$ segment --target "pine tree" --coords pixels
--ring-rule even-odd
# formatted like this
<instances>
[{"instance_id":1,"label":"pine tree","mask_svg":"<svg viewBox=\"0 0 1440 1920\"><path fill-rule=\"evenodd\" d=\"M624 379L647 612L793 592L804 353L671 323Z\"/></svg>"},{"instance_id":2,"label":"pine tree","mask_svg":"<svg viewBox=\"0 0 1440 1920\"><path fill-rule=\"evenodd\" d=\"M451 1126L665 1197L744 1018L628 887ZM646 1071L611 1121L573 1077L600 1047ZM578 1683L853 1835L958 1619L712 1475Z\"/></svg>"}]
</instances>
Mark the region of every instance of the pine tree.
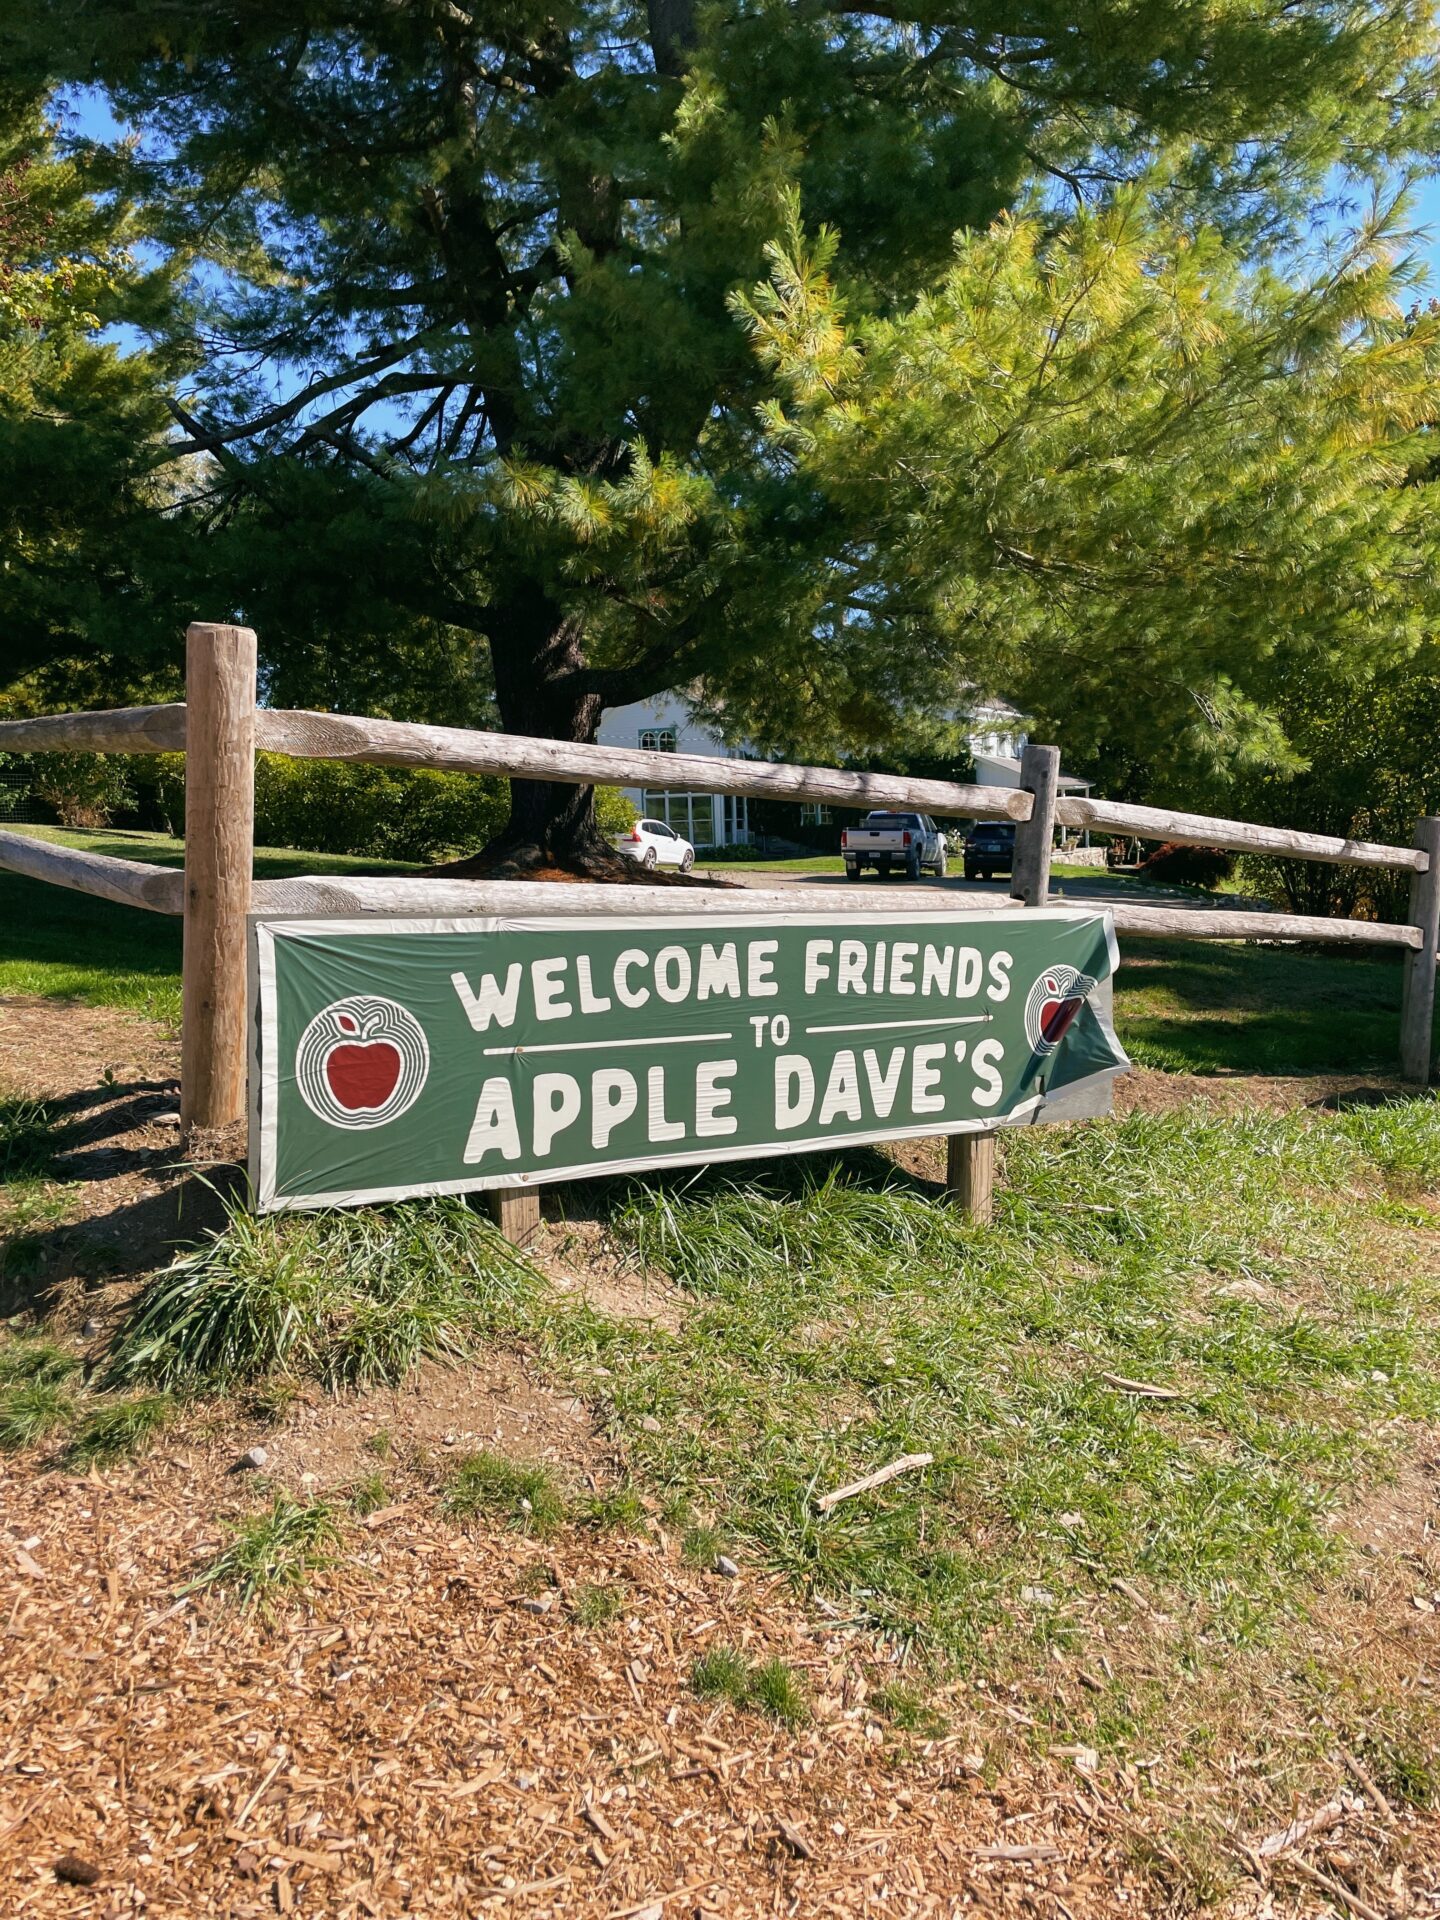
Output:
<instances>
[{"instance_id":1,"label":"pine tree","mask_svg":"<svg viewBox=\"0 0 1440 1920\"><path fill-rule=\"evenodd\" d=\"M1212 231L1193 238L1158 220L1164 196L1141 184L1055 233L1037 218L1003 221L958 243L952 265L929 293L895 316L852 315L835 277L838 254L832 235L804 236L795 210L766 284L735 302L780 390L765 412L779 472L816 503L815 645L788 675L759 662L729 678L729 721L835 753L856 736L878 744L970 674L1016 699L1046 733L1082 757L1115 744L1150 760L1155 788L1298 766L1283 725L1297 679L1360 681L1405 660L1440 624L1440 523L1428 488L1410 483L1429 463L1440 353L1440 312L1405 315L1411 277L1380 209L1308 278L1285 279L1254 265ZM894 662L917 663L909 703L894 682Z\"/></svg>"},{"instance_id":2,"label":"pine tree","mask_svg":"<svg viewBox=\"0 0 1440 1920\"><path fill-rule=\"evenodd\" d=\"M982 235L1011 213L1033 261L1078 203L1105 206L1164 161L1153 218L1250 260L1277 256L1336 164L1377 178L1429 140L1432 22L1419 0L1377 13L1357 0L1145 0L1122 11L1037 0L996 13L976 0L650 0L643 10L624 0L295 0L161 6L158 0L11 0L0 53L35 84L98 83L142 139L111 160L178 261L193 265L199 357L165 457L208 463L199 521L210 576L261 632L271 695L286 701L380 636L435 635L459 699L466 642L483 646L500 718L510 730L588 740L605 706L692 684L768 733L876 732L878 714L953 697L968 651L984 658L999 602L965 613L970 587L935 564L940 493L914 494L903 447L872 422L869 454L891 462L843 484L795 452L787 356L823 355L827 341L755 337L734 302L766 279L767 249L784 231L826 233L834 301L814 311L863 356L869 327L911 329L912 376L952 391L963 368L977 399L1000 377L950 315L926 350L926 314L946 301L956 232ZM521 782L493 862L604 861L588 792ZM1045 331L1046 272L1004 262L1032 345ZM1120 331L1100 373L1124 378ZM1126 323L1095 304L1090 323L1104 333ZM1071 404L1112 411L1076 381ZM1017 543L1006 565L1023 582L1027 551Z\"/></svg>"},{"instance_id":3,"label":"pine tree","mask_svg":"<svg viewBox=\"0 0 1440 1920\"><path fill-rule=\"evenodd\" d=\"M102 704L115 704L118 660L127 663L118 681L121 693L173 688L172 608L163 593L168 556L181 542L168 518L184 476L158 473L169 417L164 401L166 365L153 354L126 350L106 330L124 322L160 322L170 295L167 271L138 257L141 230L132 206L101 191L83 161L59 152L56 129L33 99L0 100L0 626L11 705L51 704L68 692L103 689L88 677L97 658L106 662Z\"/></svg>"}]
</instances>

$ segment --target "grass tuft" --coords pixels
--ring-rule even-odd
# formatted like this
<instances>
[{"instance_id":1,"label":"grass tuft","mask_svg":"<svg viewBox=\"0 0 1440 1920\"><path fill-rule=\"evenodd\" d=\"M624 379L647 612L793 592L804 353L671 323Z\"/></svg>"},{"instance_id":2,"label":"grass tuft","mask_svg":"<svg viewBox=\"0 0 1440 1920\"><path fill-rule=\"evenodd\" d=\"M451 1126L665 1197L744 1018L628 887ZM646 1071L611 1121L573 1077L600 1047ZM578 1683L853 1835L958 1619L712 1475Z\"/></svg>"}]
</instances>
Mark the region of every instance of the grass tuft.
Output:
<instances>
[{"instance_id":1,"label":"grass tuft","mask_svg":"<svg viewBox=\"0 0 1440 1920\"><path fill-rule=\"evenodd\" d=\"M757 1710L793 1729L808 1720L809 1710L802 1682L782 1659L775 1657L757 1665L750 1664L738 1649L721 1642L699 1657L691 1670L691 1689L701 1698L724 1700L737 1708Z\"/></svg>"},{"instance_id":2,"label":"grass tuft","mask_svg":"<svg viewBox=\"0 0 1440 1920\"><path fill-rule=\"evenodd\" d=\"M379 1471L372 1471L349 1488L347 1498L351 1509L359 1516L363 1517L379 1510L388 1503L389 1493L384 1477Z\"/></svg>"},{"instance_id":3,"label":"grass tuft","mask_svg":"<svg viewBox=\"0 0 1440 1920\"><path fill-rule=\"evenodd\" d=\"M81 1367L81 1358L55 1343L42 1337L16 1339L0 1347L0 1388L26 1383L45 1385L59 1385L70 1379Z\"/></svg>"},{"instance_id":4,"label":"grass tuft","mask_svg":"<svg viewBox=\"0 0 1440 1920\"><path fill-rule=\"evenodd\" d=\"M47 1380L28 1380L0 1390L0 1451L15 1452L34 1446L68 1421L74 1412L73 1401L60 1385Z\"/></svg>"},{"instance_id":5,"label":"grass tuft","mask_svg":"<svg viewBox=\"0 0 1440 1920\"><path fill-rule=\"evenodd\" d=\"M803 1685L791 1668L780 1658L774 1657L751 1669L744 1702L793 1729L804 1723L810 1715Z\"/></svg>"},{"instance_id":6,"label":"grass tuft","mask_svg":"<svg viewBox=\"0 0 1440 1920\"><path fill-rule=\"evenodd\" d=\"M445 1201L396 1208L259 1219L235 1203L226 1227L201 1249L173 1265L147 1287L117 1339L106 1378L109 1385L141 1383L166 1388L243 1381L276 1371L320 1380L327 1388L399 1383L428 1357L463 1358L495 1320L536 1286L535 1277L490 1224L459 1202Z\"/></svg>"},{"instance_id":7,"label":"grass tuft","mask_svg":"<svg viewBox=\"0 0 1440 1920\"><path fill-rule=\"evenodd\" d=\"M681 1560L690 1567L703 1570L713 1570L718 1557L726 1551L726 1539L719 1529L707 1523L697 1523L685 1529L681 1544Z\"/></svg>"},{"instance_id":8,"label":"grass tuft","mask_svg":"<svg viewBox=\"0 0 1440 1920\"><path fill-rule=\"evenodd\" d=\"M620 1617L624 1608L624 1594L618 1586L593 1583L580 1583L573 1593L571 1603L576 1622L583 1628L594 1629L610 1624Z\"/></svg>"},{"instance_id":9,"label":"grass tuft","mask_svg":"<svg viewBox=\"0 0 1440 1920\"><path fill-rule=\"evenodd\" d=\"M749 1664L738 1650L723 1642L708 1650L695 1661L691 1675L691 1687L699 1697L707 1699L723 1699L738 1707L744 1704L750 1675Z\"/></svg>"},{"instance_id":10,"label":"grass tuft","mask_svg":"<svg viewBox=\"0 0 1440 1920\"><path fill-rule=\"evenodd\" d=\"M144 1451L176 1413L176 1404L168 1394L149 1394L127 1399L101 1400L88 1409L65 1449L64 1462L73 1468L107 1464Z\"/></svg>"},{"instance_id":11,"label":"grass tuft","mask_svg":"<svg viewBox=\"0 0 1440 1920\"><path fill-rule=\"evenodd\" d=\"M873 1689L870 1695L870 1705L899 1731L928 1739L943 1737L947 1725L945 1718L916 1690L896 1681L888 1681Z\"/></svg>"},{"instance_id":12,"label":"grass tuft","mask_svg":"<svg viewBox=\"0 0 1440 1920\"><path fill-rule=\"evenodd\" d=\"M33 1098L0 1098L0 1184L43 1179L50 1175L57 1147L56 1136L58 1121L44 1102Z\"/></svg>"},{"instance_id":13,"label":"grass tuft","mask_svg":"<svg viewBox=\"0 0 1440 1920\"><path fill-rule=\"evenodd\" d=\"M649 1520L642 1496L631 1486L619 1486L596 1495L586 1502L583 1516L587 1524L600 1530L610 1530L642 1535L648 1531Z\"/></svg>"},{"instance_id":14,"label":"grass tuft","mask_svg":"<svg viewBox=\"0 0 1440 1920\"><path fill-rule=\"evenodd\" d=\"M551 1470L543 1465L518 1463L498 1454L483 1450L462 1457L446 1489L443 1504L446 1515L456 1520L497 1519L541 1538L554 1532L565 1519L567 1510L564 1494Z\"/></svg>"},{"instance_id":15,"label":"grass tuft","mask_svg":"<svg viewBox=\"0 0 1440 1920\"><path fill-rule=\"evenodd\" d=\"M334 1509L321 1501L299 1502L284 1492L276 1495L270 1508L238 1524L233 1541L182 1592L186 1594L215 1589L247 1611L255 1610L269 1616L278 1597L302 1590L311 1574L333 1564L344 1541Z\"/></svg>"},{"instance_id":16,"label":"grass tuft","mask_svg":"<svg viewBox=\"0 0 1440 1920\"><path fill-rule=\"evenodd\" d=\"M1373 1728L1361 1743L1361 1754L1367 1769L1387 1798L1393 1802L1428 1811L1440 1804L1440 1763L1433 1742L1423 1736L1415 1737Z\"/></svg>"}]
</instances>

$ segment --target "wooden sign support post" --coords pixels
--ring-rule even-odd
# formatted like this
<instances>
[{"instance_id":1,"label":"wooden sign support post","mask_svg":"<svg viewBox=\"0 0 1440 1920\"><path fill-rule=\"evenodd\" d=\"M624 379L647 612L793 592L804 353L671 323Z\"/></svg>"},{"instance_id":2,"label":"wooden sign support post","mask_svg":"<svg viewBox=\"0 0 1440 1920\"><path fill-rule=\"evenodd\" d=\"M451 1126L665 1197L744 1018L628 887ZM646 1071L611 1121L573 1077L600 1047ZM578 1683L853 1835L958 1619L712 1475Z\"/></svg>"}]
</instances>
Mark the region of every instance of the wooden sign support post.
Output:
<instances>
[{"instance_id":1,"label":"wooden sign support post","mask_svg":"<svg viewBox=\"0 0 1440 1920\"><path fill-rule=\"evenodd\" d=\"M532 1189L496 1189L487 1195L493 1219L506 1239L517 1245L525 1245L536 1235L541 1223L539 1191Z\"/></svg>"},{"instance_id":2,"label":"wooden sign support post","mask_svg":"<svg viewBox=\"0 0 1440 1920\"><path fill-rule=\"evenodd\" d=\"M1047 900L1061 754L1056 747L1029 745L1023 752L1019 787L1033 794L1034 806L1030 819L1017 824L1010 893L1028 906L1043 906ZM992 1220L996 1159L996 1133L992 1131L953 1135L948 1137L946 1197L976 1223L987 1224Z\"/></svg>"},{"instance_id":3,"label":"wooden sign support post","mask_svg":"<svg viewBox=\"0 0 1440 1920\"><path fill-rule=\"evenodd\" d=\"M1428 816L1418 821L1413 845L1428 857L1428 871L1412 873L1408 919L1420 932L1423 944L1405 954L1401 1025L1401 1072L1403 1079L1425 1086L1429 1083L1432 1054L1437 955L1440 950L1440 817Z\"/></svg>"},{"instance_id":4,"label":"wooden sign support post","mask_svg":"<svg viewBox=\"0 0 1440 1920\"><path fill-rule=\"evenodd\" d=\"M254 756L257 650L255 633L244 627L195 623L187 629L185 742L186 754L181 1107L182 1138L221 1129L243 1119L246 1111L246 916L250 906L254 820Z\"/></svg>"}]
</instances>

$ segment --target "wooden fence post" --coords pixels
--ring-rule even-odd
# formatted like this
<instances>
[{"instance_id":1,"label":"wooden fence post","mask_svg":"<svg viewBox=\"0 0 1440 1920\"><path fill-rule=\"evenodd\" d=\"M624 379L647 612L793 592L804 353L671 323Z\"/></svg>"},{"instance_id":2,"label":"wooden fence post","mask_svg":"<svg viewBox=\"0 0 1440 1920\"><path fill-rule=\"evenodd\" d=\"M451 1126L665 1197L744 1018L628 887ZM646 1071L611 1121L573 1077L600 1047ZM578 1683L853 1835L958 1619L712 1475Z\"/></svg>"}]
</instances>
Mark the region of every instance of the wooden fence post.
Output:
<instances>
[{"instance_id":1,"label":"wooden fence post","mask_svg":"<svg viewBox=\"0 0 1440 1920\"><path fill-rule=\"evenodd\" d=\"M978 1224L988 1225L992 1221L996 1160L996 1136L994 1131L962 1133L948 1136L945 1199Z\"/></svg>"},{"instance_id":2,"label":"wooden fence post","mask_svg":"<svg viewBox=\"0 0 1440 1920\"><path fill-rule=\"evenodd\" d=\"M1010 893L1030 906L1043 905L1047 899L1061 753L1055 747L1026 745L1021 762L1020 787L1034 795L1034 809L1030 820L1017 824ZM976 1223L987 1224L992 1220L997 1147L995 1131L963 1133L947 1137L946 1197Z\"/></svg>"},{"instance_id":3,"label":"wooden fence post","mask_svg":"<svg viewBox=\"0 0 1440 1920\"><path fill-rule=\"evenodd\" d=\"M525 1245L538 1232L541 1222L539 1191L533 1188L491 1189L488 1198L492 1217L503 1236L516 1245Z\"/></svg>"},{"instance_id":4,"label":"wooden fence post","mask_svg":"<svg viewBox=\"0 0 1440 1920\"><path fill-rule=\"evenodd\" d=\"M247 992L246 916L250 906L254 820L254 750L257 653L255 632L239 626L193 623L186 632L186 749L181 1108L182 1136L226 1128L246 1113Z\"/></svg>"},{"instance_id":5,"label":"wooden fence post","mask_svg":"<svg viewBox=\"0 0 1440 1920\"><path fill-rule=\"evenodd\" d=\"M1406 952L1402 995L1401 1036L1401 1074L1405 1080L1427 1086L1430 1077L1436 980L1437 953L1440 949L1440 816L1427 816L1418 821L1413 844L1429 857L1428 871L1412 873L1408 921L1422 932L1422 946Z\"/></svg>"},{"instance_id":6,"label":"wooden fence post","mask_svg":"<svg viewBox=\"0 0 1440 1920\"><path fill-rule=\"evenodd\" d=\"M1050 746L1026 745L1021 762L1020 787L1034 796L1034 808L1030 820L1017 824L1010 894L1032 908L1047 903L1060 763L1060 750Z\"/></svg>"}]
</instances>

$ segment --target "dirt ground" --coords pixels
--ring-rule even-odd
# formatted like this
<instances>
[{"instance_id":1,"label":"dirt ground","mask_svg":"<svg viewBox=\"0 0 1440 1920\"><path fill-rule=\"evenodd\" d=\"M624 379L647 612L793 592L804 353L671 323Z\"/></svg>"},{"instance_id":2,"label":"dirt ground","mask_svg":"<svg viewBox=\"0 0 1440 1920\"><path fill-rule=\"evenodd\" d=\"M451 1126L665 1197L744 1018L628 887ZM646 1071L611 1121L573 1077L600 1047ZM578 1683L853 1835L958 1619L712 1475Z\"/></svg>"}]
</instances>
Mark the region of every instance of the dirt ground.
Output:
<instances>
[{"instance_id":1,"label":"dirt ground","mask_svg":"<svg viewBox=\"0 0 1440 1920\"><path fill-rule=\"evenodd\" d=\"M872 1710L877 1644L749 1567L733 1579L688 1568L657 1521L643 1538L569 1527L551 1543L444 1520L434 1494L450 1456L481 1443L603 1488L615 1463L586 1406L531 1377L523 1356L499 1352L472 1368L428 1369L404 1390L196 1407L139 1461L77 1477L41 1454L0 1460L0 1915L83 1916L537 1914L655 1920L700 1916L996 1913L1068 1920L1189 1912L1200 1902L1178 1851L1194 1783L1035 1742L1042 1698L957 1683L943 1737L904 1736ZM45 1304L96 1351L140 1276L218 1215L218 1201L179 1164L174 1045L164 1031L119 1013L0 1002L0 1091L46 1094L64 1115L64 1174L78 1183L71 1218L42 1232L15 1308ZM1235 1821L1232 1869L1203 1910L1237 1920L1346 1911L1362 1920L1440 1913L1440 1822L1385 1803L1336 1757L1330 1797L1290 1811L1303 1825L1288 1837L1271 1815ZM1345 1521L1370 1570L1323 1593L1313 1628L1357 1677L1426 1689L1440 1676L1439 1602L1417 1602L1417 1568L1440 1578L1440 1445L1418 1434L1412 1471ZM387 1502L355 1525L339 1560L271 1621L248 1617L188 1583L268 1491L342 1493L383 1463ZM601 1310L678 1324L683 1298L619 1265L592 1222L549 1222L534 1253L557 1287L583 1290ZM807 1679L815 1717L798 1731L696 1699L688 1680L697 1653L723 1642L782 1657ZM1194 1096L1160 1075L1135 1075L1124 1104ZM618 1618L586 1626L586 1593L617 1594ZM1302 1082L1305 1101L1353 1097L1353 1086ZM1059 1697L1083 1680L1062 1664L1042 1683ZM1205 1097L1250 1098L1235 1082L1204 1083ZM263 1473L236 1470L241 1453L264 1446Z\"/></svg>"}]
</instances>

